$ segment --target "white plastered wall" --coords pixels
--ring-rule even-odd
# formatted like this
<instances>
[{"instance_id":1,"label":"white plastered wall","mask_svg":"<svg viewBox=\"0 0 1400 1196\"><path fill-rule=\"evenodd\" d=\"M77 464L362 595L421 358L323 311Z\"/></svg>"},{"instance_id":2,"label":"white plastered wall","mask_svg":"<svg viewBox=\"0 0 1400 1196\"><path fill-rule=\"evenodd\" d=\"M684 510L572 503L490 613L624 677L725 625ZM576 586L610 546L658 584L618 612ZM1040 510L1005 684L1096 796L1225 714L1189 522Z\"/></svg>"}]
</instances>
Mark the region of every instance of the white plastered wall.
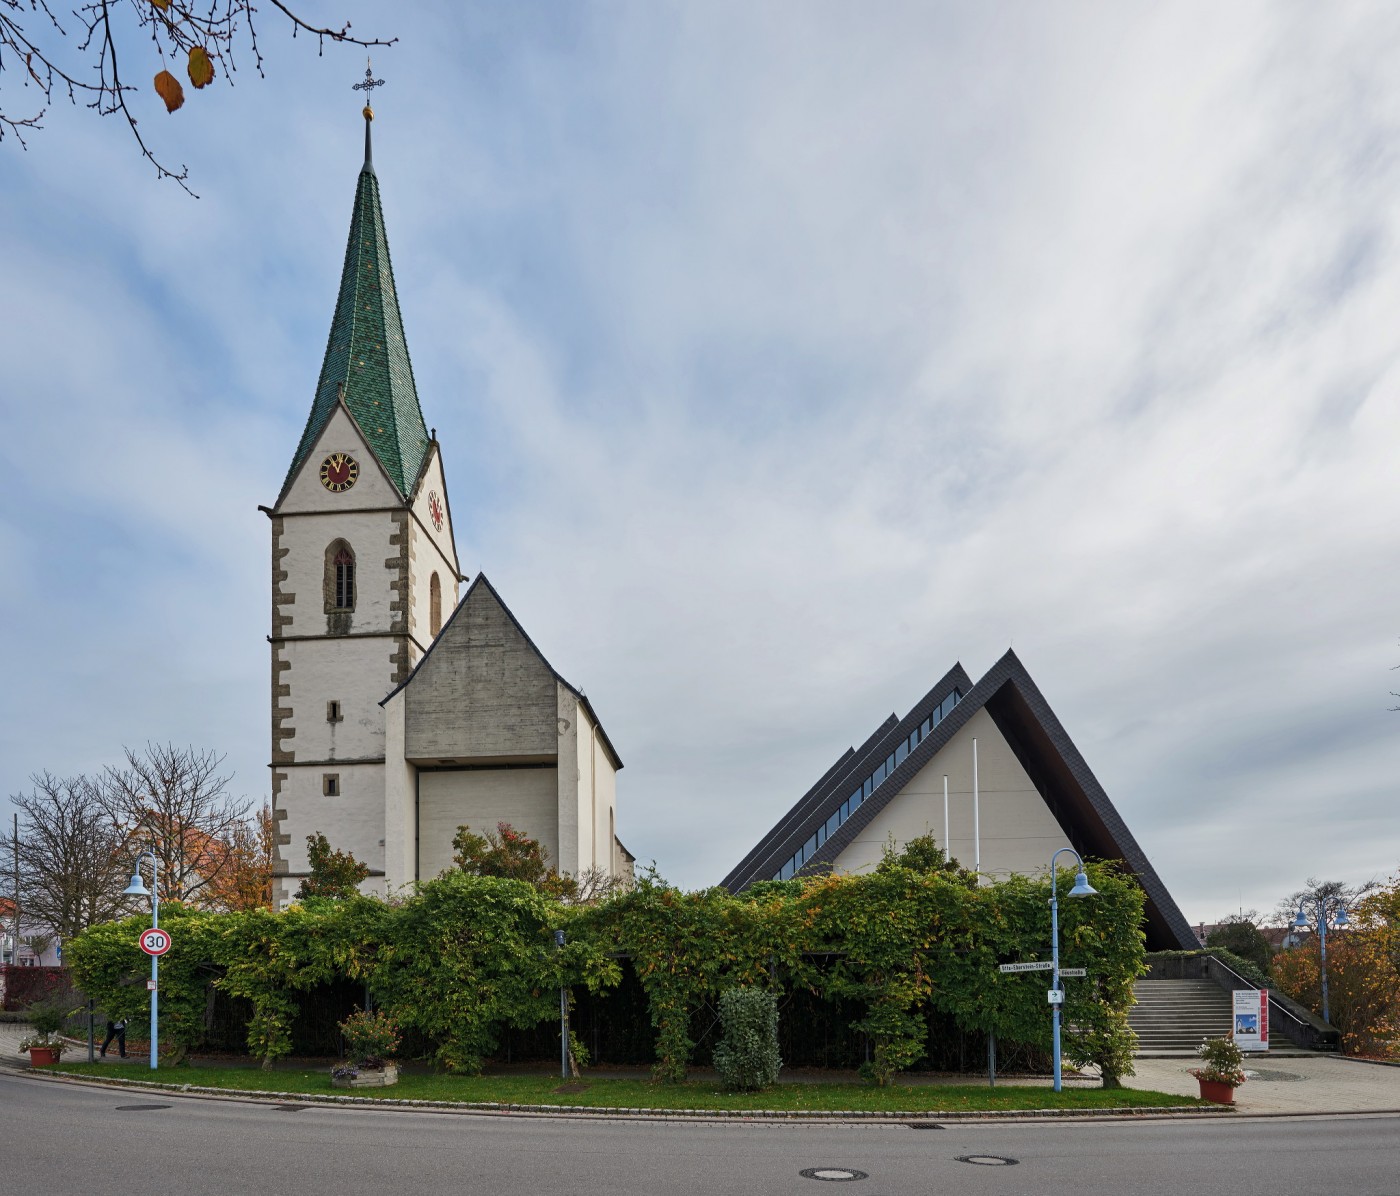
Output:
<instances>
[{"instance_id":1,"label":"white plastered wall","mask_svg":"<svg viewBox=\"0 0 1400 1196\"><path fill-rule=\"evenodd\" d=\"M281 514L374 507L402 507L403 501L385 475L344 408L337 406L309 453L277 511ZM353 486L339 493L331 493L320 482L320 467L326 456L336 452L348 452L359 465L358 478Z\"/></svg>"},{"instance_id":2,"label":"white plastered wall","mask_svg":"<svg viewBox=\"0 0 1400 1196\"><path fill-rule=\"evenodd\" d=\"M346 621L351 632L388 631L391 627L391 582L396 576L384 563L398 554L398 548L389 541L397 529L388 510L339 514L285 516L280 545L289 552L281 561L288 575L282 585L283 592L295 595L295 602L281 608L282 613L292 615L292 623L284 628L283 635L326 635L328 630L324 596L325 556L328 546L339 538L348 542L355 556L355 608Z\"/></svg>"},{"instance_id":3,"label":"white plastered wall","mask_svg":"<svg viewBox=\"0 0 1400 1196\"><path fill-rule=\"evenodd\" d=\"M552 766L502 769L422 770L418 776L420 844L420 876L426 882L454 865L451 843L458 827L465 824L478 833L493 832L502 821L540 841L551 864L557 859L556 794L559 770Z\"/></svg>"},{"instance_id":4,"label":"white plastered wall","mask_svg":"<svg viewBox=\"0 0 1400 1196\"><path fill-rule=\"evenodd\" d=\"M282 700L293 712L290 723L296 734L284 743L299 761L324 760L353 761L369 757L382 758L385 750L383 710L377 705L391 688L393 640L387 637L292 640L282 644L281 655L292 666L281 675L291 694ZM342 719L338 723L327 720L327 703L339 700Z\"/></svg>"},{"instance_id":5,"label":"white plastered wall","mask_svg":"<svg viewBox=\"0 0 1400 1196\"><path fill-rule=\"evenodd\" d=\"M553 858L558 871L576 875L580 870L579 848L580 844L580 813L581 771L578 766L581 740L587 736L580 726L581 707L574 694L562 683L556 682L558 729L557 762L558 760L556 853Z\"/></svg>"},{"instance_id":6,"label":"white plastered wall","mask_svg":"<svg viewBox=\"0 0 1400 1196\"><path fill-rule=\"evenodd\" d=\"M334 849L349 852L376 872L384 869L384 764L369 764L352 768L288 767L282 789L280 807L287 813L279 828L291 841L280 850L292 874L305 874L309 869L305 837L323 832ZM323 773L338 772L341 782L341 796L323 795ZM383 878L375 877L361 884L365 892L383 893ZM286 883L290 891L295 891L300 878L294 875Z\"/></svg>"},{"instance_id":7,"label":"white plastered wall","mask_svg":"<svg viewBox=\"0 0 1400 1196\"><path fill-rule=\"evenodd\" d=\"M439 453L433 450L412 508L416 519L410 524L411 562L411 628L417 641L426 645L434 638L431 626L431 576L435 571L439 576L442 598L442 621L444 626L456 605L459 592L457 582L458 565L453 548L451 517L447 510L445 481ZM444 503L444 523L441 533L434 528L431 519L430 496L436 492Z\"/></svg>"},{"instance_id":8,"label":"white plastered wall","mask_svg":"<svg viewBox=\"0 0 1400 1196\"><path fill-rule=\"evenodd\" d=\"M609 874L613 873L615 865L612 839L615 820L616 772L596 724L582 703L574 697L578 779L577 802L578 849L576 874L595 866Z\"/></svg>"},{"instance_id":9,"label":"white plastered wall","mask_svg":"<svg viewBox=\"0 0 1400 1196\"><path fill-rule=\"evenodd\" d=\"M404 759L406 700L401 689L383 707L386 758L385 767L384 816L385 841L384 862L386 890L391 894L417 880L416 803L416 769Z\"/></svg>"},{"instance_id":10,"label":"white plastered wall","mask_svg":"<svg viewBox=\"0 0 1400 1196\"><path fill-rule=\"evenodd\" d=\"M878 864L891 835L898 846L927 833L943 844L943 775L949 778L950 855L970 870L974 863L972 739L978 740L979 808L981 873L999 879L1015 873L1032 874L1047 870L1053 851L1071 844L986 710L981 708L836 859L836 871L850 873L868 871Z\"/></svg>"}]
</instances>

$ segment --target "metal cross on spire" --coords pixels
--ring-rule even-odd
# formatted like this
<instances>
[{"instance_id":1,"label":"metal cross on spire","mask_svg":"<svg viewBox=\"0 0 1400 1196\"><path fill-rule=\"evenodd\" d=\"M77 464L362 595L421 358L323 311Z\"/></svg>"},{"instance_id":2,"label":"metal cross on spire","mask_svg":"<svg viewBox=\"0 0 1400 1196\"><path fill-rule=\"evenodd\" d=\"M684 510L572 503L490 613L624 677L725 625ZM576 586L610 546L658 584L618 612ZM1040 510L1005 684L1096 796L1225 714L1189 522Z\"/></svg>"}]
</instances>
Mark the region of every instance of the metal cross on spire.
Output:
<instances>
[{"instance_id":1,"label":"metal cross on spire","mask_svg":"<svg viewBox=\"0 0 1400 1196\"><path fill-rule=\"evenodd\" d=\"M362 90L366 92L366 104L363 110L363 115L366 121L365 132L365 158L364 169L373 172L370 129L374 114L369 102L372 90L377 87L385 85L383 79L374 79L371 60L367 56L367 65L364 81L351 86L353 90Z\"/></svg>"},{"instance_id":2,"label":"metal cross on spire","mask_svg":"<svg viewBox=\"0 0 1400 1196\"><path fill-rule=\"evenodd\" d=\"M381 79L374 79L373 74L371 60L367 57L367 67L364 81L353 85L352 89L366 91L366 101L370 98L369 93L375 88L384 85L385 81Z\"/></svg>"}]
</instances>

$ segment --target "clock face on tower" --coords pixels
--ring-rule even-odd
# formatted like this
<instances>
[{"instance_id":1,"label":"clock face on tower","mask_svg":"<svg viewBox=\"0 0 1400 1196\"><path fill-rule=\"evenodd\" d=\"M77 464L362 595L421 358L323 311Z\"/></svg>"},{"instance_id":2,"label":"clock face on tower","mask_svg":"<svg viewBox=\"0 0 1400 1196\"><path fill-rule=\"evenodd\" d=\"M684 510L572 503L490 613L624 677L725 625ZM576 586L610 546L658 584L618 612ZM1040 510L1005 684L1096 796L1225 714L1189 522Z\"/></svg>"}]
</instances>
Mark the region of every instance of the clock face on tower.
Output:
<instances>
[{"instance_id":1,"label":"clock face on tower","mask_svg":"<svg viewBox=\"0 0 1400 1196\"><path fill-rule=\"evenodd\" d=\"M358 478L359 465L348 453L336 452L326 457L320 468L320 480L324 487L333 493L340 493L352 487Z\"/></svg>"},{"instance_id":2,"label":"clock face on tower","mask_svg":"<svg viewBox=\"0 0 1400 1196\"><path fill-rule=\"evenodd\" d=\"M443 503L440 497L436 491L430 491L428 498L428 508L432 524L437 531L442 531L445 515Z\"/></svg>"}]
</instances>

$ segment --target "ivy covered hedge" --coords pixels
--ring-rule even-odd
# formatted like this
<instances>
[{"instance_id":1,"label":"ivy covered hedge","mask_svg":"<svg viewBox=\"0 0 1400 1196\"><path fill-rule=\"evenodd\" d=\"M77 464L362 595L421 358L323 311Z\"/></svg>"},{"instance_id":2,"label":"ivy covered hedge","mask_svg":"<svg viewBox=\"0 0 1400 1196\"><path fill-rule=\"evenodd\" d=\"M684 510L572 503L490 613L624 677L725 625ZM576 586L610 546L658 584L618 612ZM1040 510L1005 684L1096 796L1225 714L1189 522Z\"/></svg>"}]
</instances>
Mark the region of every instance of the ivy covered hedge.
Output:
<instances>
[{"instance_id":1,"label":"ivy covered hedge","mask_svg":"<svg viewBox=\"0 0 1400 1196\"><path fill-rule=\"evenodd\" d=\"M803 990L862 1012L855 1026L874 1042L870 1076L881 1083L922 1056L930 1011L968 1032L994 1032L1002 1042L1049 1046L1050 1030L1046 973L1000 974L1001 962L1050 958L1049 880L1019 878L978 888L964 872L910 866L896 857L871 874L767 883L736 897L719 888L685 893L648 874L631 891L594 906L563 905L527 882L453 872L421 885L411 897L390 903L365 896L309 900L282 913L212 914L163 903L162 922L174 942L161 964L161 1039L179 1053L199 1044L217 990L249 1003L248 1050L268 1063L288 1052L300 998L318 986L345 979L357 982L449 1071L477 1073L494 1052L506 1027L525 1029L557 1017L560 984L602 994L619 983L626 957L644 989L656 1046L656 1075L663 1080L683 1079L694 1047L690 1032L697 1012L728 988L757 986L782 994ZM1142 893L1133 879L1105 863L1088 868L1097 898L1060 902L1062 966L1086 968L1088 978L1067 980L1065 1054L1075 1062L1100 1064L1108 1080L1130 1072L1133 1037L1126 1020L1134 980L1143 972ZM148 1015L147 960L136 944L143 917L94 927L66 946L77 983L114 1017L138 1021ZM566 946L555 947L553 931L566 930Z\"/></svg>"}]
</instances>

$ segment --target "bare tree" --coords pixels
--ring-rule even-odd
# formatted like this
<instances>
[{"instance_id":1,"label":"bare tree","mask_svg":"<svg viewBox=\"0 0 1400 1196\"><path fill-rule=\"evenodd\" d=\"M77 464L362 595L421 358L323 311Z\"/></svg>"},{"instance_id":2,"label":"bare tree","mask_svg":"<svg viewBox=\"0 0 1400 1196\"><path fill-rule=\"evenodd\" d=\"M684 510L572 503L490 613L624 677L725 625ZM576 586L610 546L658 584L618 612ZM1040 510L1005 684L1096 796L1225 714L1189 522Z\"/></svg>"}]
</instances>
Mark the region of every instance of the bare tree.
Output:
<instances>
[{"instance_id":1,"label":"bare tree","mask_svg":"<svg viewBox=\"0 0 1400 1196\"><path fill-rule=\"evenodd\" d=\"M100 788L85 776L60 778L44 772L32 777L33 791L10 797L20 814L18 831L20 900L28 925L48 927L64 942L92 924L110 919L122 912L126 901L121 895L126 875L121 833L114 826L101 801ZM7 857L14 851L15 837L9 834L0 840L0 851Z\"/></svg>"},{"instance_id":2,"label":"bare tree","mask_svg":"<svg viewBox=\"0 0 1400 1196\"><path fill-rule=\"evenodd\" d=\"M1297 914L1301 911L1304 917L1306 930L1315 933L1324 912L1330 929L1338 913L1354 909L1358 901L1378 887L1378 882L1373 880L1360 885L1350 885L1337 881L1320 882L1315 878L1308 878L1306 886L1281 901L1270 919L1275 926L1295 927Z\"/></svg>"},{"instance_id":3,"label":"bare tree","mask_svg":"<svg viewBox=\"0 0 1400 1196\"><path fill-rule=\"evenodd\" d=\"M101 799L110 817L127 840L129 858L142 850L151 850L160 862L160 898L198 904L216 895L216 883L225 869L233 866L233 854L226 849L246 828L252 802L229 794L230 777L219 773L224 757L210 750L148 744L143 754L126 748L126 768L107 768L101 787Z\"/></svg>"},{"instance_id":4,"label":"bare tree","mask_svg":"<svg viewBox=\"0 0 1400 1196\"><path fill-rule=\"evenodd\" d=\"M236 68L235 49L245 47L259 76L264 75L253 0L208 0L197 7L184 0L86 0L67 12L49 0L0 0L0 72L19 71L22 85L37 92L35 105L18 114L0 107L0 138L11 131L23 147L26 131L36 129L56 94L106 115L121 115L143 154L156 168L158 177L171 177L187 191L187 167L175 172L158 160L144 139L128 101L136 89L122 72L139 61L138 73L159 66L151 85L170 113L184 105L184 89L167 64L184 73L193 87L202 89L220 75L231 83ZM363 46L392 45L394 40L352 37L348 21L338 28L317 26L304 20L283 0L268 0L289 22L294 36L301 31L317 39L319 53L327 41ZM143 58L138 53L141 42L151 43Z\"/></svg>"}]
</instances>

